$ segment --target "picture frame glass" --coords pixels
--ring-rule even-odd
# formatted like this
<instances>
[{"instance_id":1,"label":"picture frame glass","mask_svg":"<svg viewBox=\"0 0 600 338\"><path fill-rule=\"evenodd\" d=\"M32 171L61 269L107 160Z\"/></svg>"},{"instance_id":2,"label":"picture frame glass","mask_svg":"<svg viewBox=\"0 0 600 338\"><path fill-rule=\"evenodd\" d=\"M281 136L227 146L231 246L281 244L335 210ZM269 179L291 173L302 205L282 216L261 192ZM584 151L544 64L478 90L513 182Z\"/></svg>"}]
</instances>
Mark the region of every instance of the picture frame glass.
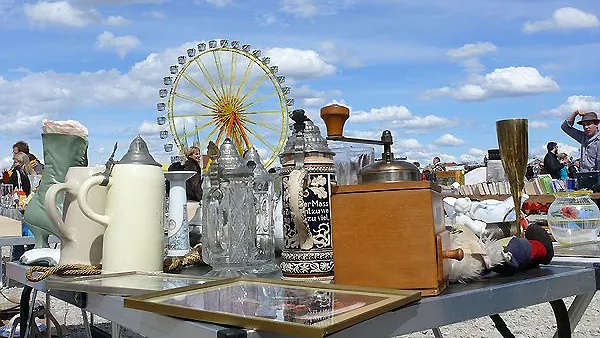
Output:
<instances>
[{"instance_id":1,"label":"picture frame glass","mask_svg":"<svg viewBox=\"0 0 600 338\"><path fill-rule=\"evenodd\" d=\"M201 279L183 278L172 276L155 275L133 274L128 275L114 276L106 278L89 279L73 282L85 284L91 287L100 287L123 288L133 289L143 286L143 289L148 290L154 290L159 291L205 283L207 281Z\"/></svg>"},{"instance_id":2,"label":"picture frame glass","mask_svg":"<svg viewBox=\"0 0 600 338\"><path fill-rule=\"evenodd\" d=\"M126 296L158 291L165 291L177 288L200 285L210 281L214 281L214 279L205 278L201 276L194 276L159 273L126 272L122 273L105 274L94 276L88 276L68 278L52 278L47 282L49 289L89 292L104 294Z\"/></svg>"},{"instance_id":3,"label":"picture frame glass","mask_svg":"<svg viewBox=\"0 0 600 338\"><path fill-rule=\"evenodd\" d=\"M291 285L265 283L254 281L235 281L230 283L162 296L149 300L154 303L170 306L183 307L189 309L213 312L244 317L252 317L284 323L292 323L317 327L327 327L358 313L371 309L389 301L390 297L382 294L332 289L321 289Z\"/></svg>"}]
</instances>

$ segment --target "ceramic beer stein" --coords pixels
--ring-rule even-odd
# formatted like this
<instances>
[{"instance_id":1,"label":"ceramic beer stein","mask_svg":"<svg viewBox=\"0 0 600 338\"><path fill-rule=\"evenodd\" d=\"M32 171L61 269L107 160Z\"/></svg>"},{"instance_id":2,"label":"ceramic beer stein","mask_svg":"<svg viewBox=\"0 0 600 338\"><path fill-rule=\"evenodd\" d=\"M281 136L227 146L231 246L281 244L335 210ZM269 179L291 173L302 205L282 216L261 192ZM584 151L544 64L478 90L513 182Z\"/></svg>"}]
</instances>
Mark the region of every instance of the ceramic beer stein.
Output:
<instances>
[{"instance_id":1,"label":"ceramic beer stein","mask_svg":"<svg viewBox=\"0 0 600 338\"><path fill-rule=\"evenodd\" d=\"M153 272L162 271L164 258L164 208L165 182L162 167L150 154L146 144L141 137L137 136L131 144L128 151L121 160L115 163L110 160L104 175L93 176L82 183L77 198L82 212L91 219L105 226L102 269L102 273L133 271ZM92 187L106 184L108 190L105 214L96 213L91 207L89 197Z\"/></svg>"},{"instance_id":2,"label":"ceramic beer stein","mask_svg":"<svg viewBox=\"0 0 600 338\"><path fill-rule=\"evenodd\" d=\"M51 186L48 190L45 197L45 209L49 217L55 224L59 232L61 240L60 260L58 265L67 264L75 264L96 265L101 263L102 256L103 238L105 227L101 224L92 220L83 214L77 202L77 194L82 183L93 175L103 171L103 167L70 167L67 172L64 183L59 183ZM107 187L97 186L90 189L88 200L91 208L98 213L105 210ZM59 194L64 193L63 211L61 216L57 207L57 198L63 198Z\"/></svg>"},{"instance_id":3,"label":"ceramic beer stein","mask_svg":"<svg viewBox=\"0 0 600 338\"><path fill-rule=\"evenodd\" d=\"M327 142L321 135L318 127L309 119L305 115L304 110L295 110L292 114L292 118L295 122L293 127L294 131L288 140L284 151L280 156L282 167L282 202L284 242L281 267L283 279L296 280L321 280L325 281L333 279L334 268L331 235L331 184L335 184L335 169L333 159L334 153L327 147Z\"/></svg>"}]
</instances>

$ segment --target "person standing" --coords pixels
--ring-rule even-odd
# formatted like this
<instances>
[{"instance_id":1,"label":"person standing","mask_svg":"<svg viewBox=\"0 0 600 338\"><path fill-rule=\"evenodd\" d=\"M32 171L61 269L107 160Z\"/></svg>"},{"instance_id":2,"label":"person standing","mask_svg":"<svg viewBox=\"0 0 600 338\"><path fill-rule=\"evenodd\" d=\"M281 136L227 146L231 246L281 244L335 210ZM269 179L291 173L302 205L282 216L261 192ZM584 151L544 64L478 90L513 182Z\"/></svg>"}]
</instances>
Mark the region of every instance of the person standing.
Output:
<instances>
[{"instance_id":1,"label":"person standing","mask_svg":"<svg viewBox=\"0 0 600 338\"><path fill-rule=\"evenodd\" d=\"M581 144L580 155L580 172L600 171L600 137L598 127L600 120L595 112L589 112L585 110L577 110L569 115L566 120L562 123L561 128L564 132L579 143ZM581 120L577 123L583 126L583 131L577 129L573 127L576 116L581 116Z\"/></svg>"},{"instance_id":2,"label":"person standing","mask_svg":"<svg viewBox=\"0 0 600 338\"><path fill-rule=\"evenodd\" d=\"M560 153L556 156L561 164L560 175L560 179L566 181L569 177L568 172L569 158L567 154L565 153Z\"/></svg>"},{"instance_id":3,"label":"person standing","mask_svg":"<svg viewBox=\"0 0 600 338\"><path fill-rule=\"evenodd\" d=\"M196 201L200 202L202 199L202 158L200 149L196 146L192 146L184 152L186 156L186 160L183 166L183 171L194 171L197 173L186 181L186 193L188 201Z\"/></svg>"},{"instance_id":4,"label":"person standing","mask_svg":"<svg viewBox=\"0 0 600 338\"><path fill-rule=\"evenodd\" d=\"M28 155L30 162L31 166L34 170L35 172L34 174L40 175L42 174L44 165L41 162L36 156L30 153L29 145L24 141L17 141L13 146L13 154L22 153L24 153Z\"/></svg>"},{"instance_id":5,"label":"person standing","mask_svg":"<svg viewBox=\"0 0 600 338\"><path fill-rule=\"evenodd\" d=\"M558 146L556 142L549 142L547 145L547 149L548 151L544 159L544 171L546 174L550 174L553 179L560 179L561 174L560 171L563 166L560 162L557 157L558 151Z\"/></svg>"}]
</instances>

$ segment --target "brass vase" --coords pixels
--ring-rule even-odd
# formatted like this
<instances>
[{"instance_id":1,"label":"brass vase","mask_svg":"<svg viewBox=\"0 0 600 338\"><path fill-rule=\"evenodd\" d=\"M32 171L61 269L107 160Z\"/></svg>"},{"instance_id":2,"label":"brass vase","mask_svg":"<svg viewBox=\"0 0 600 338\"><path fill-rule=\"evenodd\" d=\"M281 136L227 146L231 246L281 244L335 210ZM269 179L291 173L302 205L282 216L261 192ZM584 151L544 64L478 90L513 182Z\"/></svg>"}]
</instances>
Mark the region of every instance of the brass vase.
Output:
<instances>
[{"instance_id":1,"label":"brass vase","mask_svg":"<svg viewBox=\"0 0 600 338\"><path fill-rule=\"evenodd\" d=\"M521 225L521 199L523 192L525 175L527 166L528 156L528 119L508 119L497 121L496 124L497 134L502 163L507 177L509 181L515 209L517 229L517 237L523 237L523 233Z\"/></svg>"}]
</instances>

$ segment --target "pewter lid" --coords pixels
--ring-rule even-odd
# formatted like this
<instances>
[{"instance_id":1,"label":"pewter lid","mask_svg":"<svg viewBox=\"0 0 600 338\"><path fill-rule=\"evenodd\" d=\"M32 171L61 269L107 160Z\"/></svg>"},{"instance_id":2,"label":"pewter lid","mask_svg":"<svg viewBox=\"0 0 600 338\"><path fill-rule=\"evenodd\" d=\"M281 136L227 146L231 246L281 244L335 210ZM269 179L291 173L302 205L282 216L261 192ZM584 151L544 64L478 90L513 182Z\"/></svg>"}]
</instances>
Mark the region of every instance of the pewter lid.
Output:
<instances>
[{"instance_id":1,"label":"pewter lid","mask_svg":"<svg viewBox=\"0 0 600 338\"><path fill-rule=\"evenodd\" d=\"M382 160L364 167L359 172L358 178L359 184L376 183L387 183L403 181L421 181L421 174L418 168L414 164L404 161L397 160L385 161Z\"/></svg>"},{"instance_id":2,"label":"pewter lid","mask_svg":"<svg viewBox=\"0 0 600 338\"><path fill-rule=\"evenodd\" d=\"M162 167L162 165L156 161L152 156L149 151L146 143L139 134L131 143L128 151L123 157L117 164L132 164L147 165L158 166Z\"/></svg>"},{"instance_id":3,"label":"pewter lid","mask_svg":"<svg viewBox=\"0 0 600 338\"><path fill-rule=\"evenodd\" d=\"M242 177L249 176L253 173L244 163L231 139L227 138L223 141L220 147L220 156L217 161L223 170L224 176L229 177Z\"/></svg>"},{"instance_id":4,"label":"pewter lid","mask_svg":"<svg viewBox=\"0 0 600 338\"><path fill-rule=\"evenodd\" d=\"M256 180L265 181L273 181L272 177L266 170L260 158L258 151L253 146L245 151L243 159L249 169L252 167L248 164L251 160L254 164L253 173Z\"/></svg>"},{"instance_id":5,"label":"pewter lid","mask_svg":"<svg viewBox=\"0 0 600 338\"><path fill-rule=\"evenodd\" d=\"M303 122L297 122L294 126L294 131L287 141L284 150L280 156L281 157L295 153L294 148L299 138L302 137L304 144L304 152L307 153L312 152L330 155L336 154L330 150L327 144L327 140L322 136L319 127L314 124L307 116ZM304 123L303 127L298 128L297 123Z\"/></svg>"}]
</instances>

